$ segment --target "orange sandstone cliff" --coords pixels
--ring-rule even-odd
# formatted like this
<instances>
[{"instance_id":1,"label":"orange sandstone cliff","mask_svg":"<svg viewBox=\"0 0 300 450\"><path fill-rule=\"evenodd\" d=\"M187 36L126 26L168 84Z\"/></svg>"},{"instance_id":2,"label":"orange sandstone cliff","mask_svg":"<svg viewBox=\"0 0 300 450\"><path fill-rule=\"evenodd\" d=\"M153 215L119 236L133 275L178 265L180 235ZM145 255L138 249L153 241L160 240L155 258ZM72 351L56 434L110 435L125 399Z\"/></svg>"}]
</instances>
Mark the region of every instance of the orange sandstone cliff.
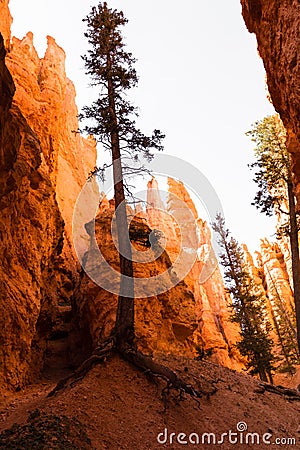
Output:
<instances>
[{"instance_id":1,"label":"orange sandstone cliff","mask_svg":"<svg viewBox=\"0 0 300 450\"><path fill-rule=\"evenodd\" d=\"M282 251L277 243L270 243L267 239L263 239L261 245L260 251L258 254L258 267L262 270L265 285L268 297L273 305L278 297L279 297L285 305L287 311L291 316L294 312L294 301L292 288L289 277L287 266Z\"/></svg>"},{"instance_id":2,"label":"orange sandstone cliff","mask_svg":"<svg viewBox=\"0 0 300 450\"><path fill-rule=\"evenodd\" d=\"M225 290L223 280L215 256L211 254L211 234L207 224L199 218L195 207L183 183L169 179L169 196L167 209L163 204L157 182L154 178L148 183L147 206L145 212L139 211L130 226L133 245L141 252L151 252L149 263L134 263L135 277L146 278L150 282L142 288L145 296L136 300L136 332L140 348L148 353L196 356L198 351L202 350L204 354L209 354L212 361L236 369L243 367L241 358L234 346L239 336L238 327L230 321L229 314L230 297ZM79 342L75 340L75 349L83 348L85 354L91 351L98 343L109 335L114 323L116 311L117 295L106 291L95 284L88 276L84 275L75 298L75 307L77 311L74 329L79 330ZM85 268L92 274L101 273L104 278L111 280L111 287L116 284L113 276L97 255L97 245L111 267L118 271L118 257L111 235L111 221L113 214L113 206L105 199L96 218L94 235L92 222L86 226L90 236L90 247L85 260ZM167 269L172 267L181 251L181 233L187 232L189 238L193 234L190 229L192 225L190 219L192 215L198 230L198 242L190 242L191 246L197 245L199 255L188 271L187 275L172 283L172 272ZM141 243L141 230L144 230L145 243L150 235L152 228L163 232L164 251L157 257L154 250L145 248ZM168 292L155 294L155 288L151 287L151 278L160 274L165 274L164 283L174 285ZM210 273L201 281L201 276L205 263L212 264L206 260L212 257L214 261Z\"/></svg>"},{"instance_id":3,"label":"orange sandstone cliff","mask_svg":"<svg viewBox=\"0 0 300 450\"><path fill-rule=\"evenodd\" d=\"M0 0L0 8L1 12L0 19L0 31L2 35L4 43L4 47L9 50L10 45L11 33L11 29L12 19L9 8L9 0Z\"/></svg>"},{"instance_id":4,"label":"orange sandstone cliff","mask_svg":"<svg viewBox=\"0 0 300 450\"><path fill-rule=\"evenodd\" d=\"M72 219L75 202L86 180L89 173L96 165L96 145L93 138L84 139L77 131L78 127L78 112L75 102L76 93L73 83L66 77L65 68L65 54L52 37L47 37L48 45L44 57L40 60L33 44L33 33L29 33L21 40L13 38L11 48L6 59L7 65L13 77L16 87L14 103L19 106L27 120L29 125L35 132L40 142L42 151L41 156L46 167L56 194L56 199L65 225L64 230L64 245L63 254L66 254L68 260L72 259L73 254L71 238L72 229ZM69 268L71 272L75 261L71 261Z\"/></svg>"},{"instance_id":5,"label":"orange sandstone cliff","mask_svg":"<svg viewBox=\"0 0 300 450\"><path fill-rule=\"evenodd\" d=\"M286 262L287 248L285 248L285 253L283 253L281 239L277 242L271 243L266 238L261 241L260 251L255 253L255 259L253 259L246 246L243 247L246 266L253 278L255 282L257 292L264 298L266 307L265 316L271 326L270 335L273 341L273 352L277 357L275 364L280 372L288 372L295 369L292 366L297 364L298 354L295 329L295 309L293 291L289 275L289 268Z\"/></svg>"},{"instance_id":6,"label":"orange sandstone cliff","mask_svg":"<svg viewBox=\"0 0 300 450\"><path fill-rule=\"evenodd\" d=\"M96 151L93 139L84 140L75 132L78 128L74 86L66 77L64 66L65 54L49 36L45 57L40 60L34 48L30 32L22 41L15 38L9 44L11 19L6 1L1 9L0 30L3 34L8 52L5 57L4 45L1 40L0 99L1 104L0 115L0 166L1 176L0 193L1 217L0 306L1 310L0 319L0 376L6 385L21 387L42 369L46 347L46 342L52 334L64 304L68 304L79 279L79 269L71 244L71 227L74 204L89 172L95 165Z\"/></svg>"},{"instance_id":7,"label":"orange sandstone cliff","mask_svg":"<svg viewBox=\"0 0 300 450\"><path fill-rule=\"evenodd\" d=\"M147 353L182 354L189 356L196 356L195 346L200 337L194 334L197 327L194 295L183 280L167 292L155 294L152 288L147 291L147 284L143 290L145 297L136 299L135 304L136 334L139 347ZM75 295L76 325L74 329L79 330L80 344L76 343L75 352L82 347L84 356L97 346L100 341L108 337L115 322L117 299L117 295L101 288L96 284L85 274ZM95 274L100 273L102 277L111 281L112 291L115 287L117 293L118 286L111 271L111 267L118 272L118 255L111 234L111 220L114 213L113 207L100 211L95 220L95 238L92 232L93 222L85 226L90 234L90 248L86 257L85 267L91 273ZM140 253L146 252L150 253L148 263L134 263L135 277L149 279L164 273L166 284L172 283L168 270L172 264L167 252L162 252L161 256L157 258L152 249L143 245L140 239L142 231L146 242L151 230L143 219L134 218L131 223L132 243ZM109 267L105 267L105 263L101 262L97 255L97 246L99 246L102 254Z\"/></svg>"},{"instance_id":8,"label":"orange sandstone cliff","mask_svg":"<svg viewBox=\"0 0 300 450\"><path fill-rule=\"evenodd\" d=\"M185 279L187 284L194 294L196 303L196 312L198 324L198 328L204 344L204 351L212 351L212 360L227 367L240 368L240 356L236 350L235 345L239 337L239 331L237 326L230 321L230 312L231 299L226 291L220 269L212 245L212 240L211 231L207 223L198 217L198 213L194 204L188 192L183 183L170 179L168 179L169 191L168 209L171 213L176 205L175 199L179 199L185 203L194 216L197 225L198 235L198 256L192 269Z\"/></svg>"},{"instance_id":9,"label":"orange sandstone cliff","mask_svg":"<svg viewBox=\"0 0 300 450\"><path fill-rule=\"evenodd\" d=\"M62 249L63 233L63 222L57 205L55 193L46 168L42 164L40 143L37 136L29 126L19 107L12 103L14 88L12 79L4 63L4 55L3 42L1 42L1 99L0 170L1 174L0 197L1 212L0 225L1 230L0 289L0 343L0 372L3 383L19 388L27 382L34 366L39 364L36 360L41 356L40 345L40 336L47 331L47 322L52 315L47 305L53 294L54 289L50 280L55 280L54 267Z\"/></svg>"}]
</instances>

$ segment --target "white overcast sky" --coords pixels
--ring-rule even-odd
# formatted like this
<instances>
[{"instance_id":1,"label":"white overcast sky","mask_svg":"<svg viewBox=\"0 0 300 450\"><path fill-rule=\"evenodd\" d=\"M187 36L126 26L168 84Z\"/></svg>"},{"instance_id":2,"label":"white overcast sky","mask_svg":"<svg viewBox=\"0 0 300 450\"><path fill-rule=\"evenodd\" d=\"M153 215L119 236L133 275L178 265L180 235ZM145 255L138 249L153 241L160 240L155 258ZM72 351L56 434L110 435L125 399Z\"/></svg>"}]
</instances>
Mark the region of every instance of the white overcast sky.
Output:
<instances>
[{"instance_id":1,"label":"white overcast sky","mask_svg":"<svg viewBox=\"0 0 300 450\"><path fill-rule=\"evenodd\" d=\"M131 94L134 101L140 108L142 130L149 134L156 127L166 133L165 148L166 153L183 158L201 170L214 187L222 203L227 225L238 240L248 244L252 250L259 247L259 238L272 234L274 229L271 221L257 211L251 204L256 188L247 164L252 161L253 144L244 134L256 120L275 112L266 97L265 76L262 62L258 56L255 36L248 33L242 18L239 0L118 0L110 0L108 6L122 9L129 22L124 31L128 48L138 60L136 67L140 78L139 87ZM68 77L76 84L78 108L89 102L90 91L80 55L86 52L86 42L83 36L85 25L82 20L97 1L83 0L10 0L10 8L14 20L12 30L14 35L21 39L28 31L34 32L34 41L41 57L45 49L47 34L52 35L67 54L66 67Z\"/></svg>"}]
</instances>

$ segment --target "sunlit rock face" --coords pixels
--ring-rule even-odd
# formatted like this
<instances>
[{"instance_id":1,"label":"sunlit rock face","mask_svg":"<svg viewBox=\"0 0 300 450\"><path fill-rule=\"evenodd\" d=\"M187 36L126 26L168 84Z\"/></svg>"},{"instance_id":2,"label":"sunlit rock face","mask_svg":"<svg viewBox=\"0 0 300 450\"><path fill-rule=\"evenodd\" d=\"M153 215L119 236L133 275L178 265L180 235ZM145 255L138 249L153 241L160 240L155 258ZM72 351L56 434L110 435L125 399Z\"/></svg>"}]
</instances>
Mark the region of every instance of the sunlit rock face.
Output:
<instances>
[{"instance_id":1,"label":"sunlit rock face","mask_svg":"<svg viewBox=\"0 0 300 450\"><path fill-rule=\"evenodd\" d=\"M272 281L268 272L268 278L265 277L265 272L272 271L272 267L278 263L277 258L275 264L272 257L265 258L266 254L272 252L271 245L266 239L262 244L261 249L262 253L256 252L255 255L255 260L249 251L246 245L242 245L245 265L248 272L252 278L255 284L255 290L253 293L260 296L265 305L265 317L271 326L269 332L269 336L274 342L273 350L276 349L278 337L275 330L274 315L274 304L268 294L269 282ZM272 258L272 262L268 268L269 263ZM274 287L272 282L272 289L274 293ZM265 251L267 246L269 250Z\"/></svg>"},{"instance_id":2,"label":"sunlit rock face","mask_svg":"<svg viewBox=\"0 0 300 450\"><path fill-rule=\"evenodd\" d=\"M168 179L169 194L167 207L162 201L157 182L154 177L148 184L147 206L145 211L138 211L130 226L133 246L141 253L149 252L150 263L134 263L134 271L138 283L140 278L148 279L149 283L144 286L145 297L136 300L136 332L138 346L147 353L167 353L178 355L197 356L199 349L209 354L212 361L237 369L243 367L242 359L234 347L239 336L238 327L229 320L229 307L231 300L225 290L221 274L214 255L211 251L211 234L207 224L198 218L196 209L183 183ZM83 348L84 355L109 335L114 325L117 302L117 295L105 291L90 280L85 274L75 296L78 322L74 328L80 331L74 342L74 348ZM118 271L118 256L111 235L111 219L113 215L113 205L104 197L95 224L95 236L92 223L86 226L90 236L90 250L86 256L85 267L87 272L96 276L100 274L106 281L110 276L111 284L117 293L118 284L114 280L109 268L96 257L98 245L110 268ZM172 273L168 273L168 268L173 267L181 251L181 246L184 233L188 235L187 246L195 246L198 250L196 257L180 283L174 278L173 287L166 292L156 295L150 278L164 273L166 277L159 282L169 284ZM163 244L165 249L158 258L153 247L144 248L140 240L141 230L150 236L152 228L163 232ZM192 220L197 233L192 234ZM200 279L204 272L206 277ZM174 274L178 275L175 269Z\"/></svg>"},{"instance_id":3,"label":"sunlit rock face","mask_svg":"<svg viewBox=\"0 0 300 450\"><path fill-rule=\"evenodd\" d=\"M48 45L44 58L40 59L34 47L32 33L28 33L22 40L13 38L6 57L3 42L0 47L0 164L1 250L0 271L1 275L0 304L1 311L0 318L0 377L4 385L15 387L22 386L42 369L47 340L58 318L60 305L68 304L80 277L80 267L72 247L72 215L77 197L96 161L96 151L94 139L84 139L77 133L78 125L74 86L65 73L65 54L52 38L48 36ZM9 28L10 16L6 1L1 8L0 29L8 42L10 38Z\"/></svg>"},{"instance_id":4,"label":"sunlit rock face","mask_svg":"<svg viewBox=\"0 0 300 450\"><path fill-rule=\"evenodd\" d=\"M294 305L293 292L291 286L288 270L284 256L278 244L276 243L270 243L267 239L263 239L261 244L260 251L257 256L258 264L259 269L260 269L264 279L265 290L269 299L272 304L276 304L276 301L279 297L284 304L286 309L286 310L291 317L293 313Z\"/></svg>"},{"instance_id":5,"label":"sunlit rock face","mask_svg":"<svg viewBox=\"0 0 300 450\"><path fill-rule=\"evenodd\" d=\"M289 276L289 269L286 263L286 255L282 251L282 241L273 243L269 242L267 238L261 241L260 251L255 254L254 260L246 246L243 246L245 261L247 269L255 282L256 293L261 295L265 302L265 317L271 326L269 330L269 335L273 342L273 353L279 357L278 361L282 360L283 353L282 344L282 339L283 333L288 333L292 331L295 326L295 310L292 286ZM291 327L289 332L285 327ZM287 247L285 251L289 251Z\"/></svg>"},{"instance_id":6,"label":"sunlit rock face","mask_svg":"<svg viewBox=\"0 0 300 450\"><path fill-rule=\"evenodd\" d=\"M56 195L56 199L64 224L64 237L62 253L63 264L67 279L61 283L63 291L67 302L72 294L72 288L79 280L79 267L72 243L72 217L76 200L91 170L96 166L96 145L93 138L84 139L78 132L78 112L75 102L76 91L73 84L67 77L65 71L65 54L52 37L47 37L48 45L44 57L40 59L33 45L33 36L30 32L21 40L13 38L10 52L7 57L7 65L13 77L16 87L14 102L21 110L31 128L38 137L41 147L41 157L43 170L47 172Z\"/></svg>"},{"instance_id":7,"label":"sunlit rock face","mask_svg":"<svg viewBox=\"0 0 300 450\"><path fill-rule=\"evenodd\" d=\"M299 115L300 107L300 54L299 50L300 34L300 3L296 0L284 0L280 1L266 0L241 0L243 15L249 31L256 34L259 53L263 60L267 75L267 82L270 95L275 108L280 115L288 134L288 149L292 155L294 172L296 177L298 200L299 202L300 170L300 119Z\"/></svg>"},{"instance_id":8,"label":"sunlit rock face","mask_svg":"<svg viewBox=\"0 0 300 450\"><path fill-rule=\"evenodd\" d=\"M40 142L18 107L10 104L14 91L12 81L2 59L0 73L2 90L6 93L1 99L0 170L1 174L0 195L0 206L1 210L0 221L1 244L0 273L0 371L1 385L20 387L26 383L36 368L41 367L42 346L38 334L43 332L42 322L51 317L48 302L54 293L56 285L54 270L56 262L60 255L63 235L63 223L50 179L42 163ZM0 53L4 55L2 46ZM47 313L45 308L47 303Z\"/></svg>"},{"instance_id":9,"label":"sunlit rock face","mask_svg":"<svg viewBox=\"0 0 300 450\"><path fill-rule=\"evenodd\" d=\"M160 230L163 234L165 241L165 247L172 261L175 261L178 256L178 233L176 233L177 224L173 217L166 208L161 198L161 193L160 193L157 180L153 177L147 184L147 201L145 217L150 228Z\"/></svg>"},{"instance_id":10,"label":"sunlit rock face","mask_svg":"<svg viewBox=\"0 0 300 450\"><path fill-rule=\"evenodd\" d=\"M185 278L186 283L194 294L195 300L196 313L198 324L198 330L201 335L204 351L212 351L212 360L228 367L237 368L241 368L242 364L240 355L236 350L235 345L239 337L239 330L237 326L230 321L230 312L231 298L226 292L222 276L220 270L212 245L212 241L211 232L207 222L199 218L197 210L187 190L182 182L168 179L169 191L168 210L170 214L174 214L184 224L182 233L186 232L191 239L190 244L193 248L197 244L198 250L196 260L190 271ZM195 237L192 238L190 215L186 218L187 212L181 205L179 201L183 202L194 218L197 229L197 243L195 243ZM176 243L180 242L178 234Z\"/></svg>"},{"instance_id":11,"label":"sunlit rock face","mask_svg":"<svg viewBox=\"0 0 300 450\"><path fill-rule=\"evenodd\" d=\"M78 132L78 111L75 102L76 93L73 83L66 77L65 68L65 54L52 37L47 37L48 45L43 59L39 58L33 44L33 33L28 33L21 41L13 37L11 50L7 58L7 64L16 85L16 91L13 102L20 107L30 126L37 135L40 141L42 150L42 157L56 192L56 197L65 225L65 237L70 242L73 210L77 198L89 174L94 168L96 164L96 146L93 138L84 139Z\"/></svg>"},{"instance_id":12,"label":"sunlit rock face","mask_svg":"<svg viewBox=\"0 0 300 450\"><path fill-rule=\"evenodd\" d=\"M4 46L8 51L10 47L11 32L11 29L12 19L9 8L9 0L0 0L0 12L1 10L0 19L0 31L3 37L4 45Z\"/></svg>"},{"instance_id":13,"label":"sunlit rock face","mask_svg":"<svg viewBox=\"0 0 300 450\"><path fill-rule=\"evenodd\" d=\"M86 227L91 236L90 249L86 258L85 268L88 273L106 282L110 282L111 292L99 287L88 276L84 275L75 298L76 317L79 322L76 328L80 330L79 337L81 344L75 348L82 348L85 355L102 340L109 336L115 321L117 302L118 282L115 278L113 271L119 272L119 257L111 233L111 222L114 212L113 207L101 210L95 221L95 236L92 231L93 227L91 222ZM178 285L165 292L156 295L155 288L146 283L142 291L137 289L137 294L146 296L135 300L136 337L139 348L148 353L183 354L189 356L196 356L195 343L199 337L194 334L197 327L194 296L183 280ZM132 220L130 227L134 247L141 257L147 251L149 262L134 263L134 272L137 285L142 277L149 281L152 276L162 275L160 288L165 281L166 285L172 284L171 276L168 271L172 264L167 253L163 251L157 259L154 251L144 244L151 231L147 224L144 220L138 218ZM97 257L98 246L106 262L103 262Z\"/></svg>"}]
</instances>

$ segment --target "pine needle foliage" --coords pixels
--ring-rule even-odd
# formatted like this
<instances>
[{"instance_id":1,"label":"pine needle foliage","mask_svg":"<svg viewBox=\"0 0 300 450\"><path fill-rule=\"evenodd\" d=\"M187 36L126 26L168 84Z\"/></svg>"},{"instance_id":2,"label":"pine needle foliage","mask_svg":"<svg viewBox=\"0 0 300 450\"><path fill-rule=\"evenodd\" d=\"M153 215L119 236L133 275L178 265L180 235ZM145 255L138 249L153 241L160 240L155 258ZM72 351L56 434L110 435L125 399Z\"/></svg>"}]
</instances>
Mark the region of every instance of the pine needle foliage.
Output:
<instances>
[{"instance_id":1,"label":"pine needle foliage","mask_svg":"<svg viewBox=\"0 0 300 450\"><path fill-rule=\"evenodd\" d=\"M91 105L83 107L80 119L85 121L84 131L94 136L103 146L107 150L111 152L116 137L120 151L120 155L123 159L122 171L124 175L137 173L139 169L130 167L130 160L142 162L141 156L150 162L154 156L153 150L163 151L162 141L165 136L156 128L150 136L143 134L137 125L138 109L128 100L128 91L138 85L138 76L134 66L136 59L126 49L122 33L122 29L128 22L123 13L108 7L106 2L101 3L94 7L84 21L88 27L85 33L90 48L83 58L85 65L86 72L90 77L92 86L97 89L98 97ZM102 168L97 168L98 174ZM145 169L141 164L140 170Z\"/></svg>"},{"instance_id":2,"label":"pine needle foliage","mask_svg":"<svg viewBox=\"0 0 300 450\"><path fill-rule=\"evenodd\" d=\"M287 184L291 176L291 166L290 155L287 150L286 145L286 131L278 115L265 117L263 120L255 122L251 130L246 133L255 143L254 153L257 161L248 166L252 169L256 170L254 180L258 187L258 191L252 204L256 206L259 210L269 216L273 215L276 208L281 209L284 203L287 199Z\"/></svg>"},{"instance_id":3,"label":"pine needle foliage","mask_svg":"<svg viewBox=\"0 0 300 450\"><path fill-rule=\"evenodd\" d=\"M226 228L224 219L219 213L213 226L214 231L218 234L218 242L221 250L220 261L224 268L224 276L227 289L232 297L232 303L231 320L239 324L240 328L240 340L236 345L242 355L248 358L247 368L251 375L259 375L260 379L265 381L272 380L273 363L274 359L272 352L272 341L269 337L270 324L266 318L266 306L264 298L257 288L253 279L247 270L245 266L243 251L241 247L235 239L230 235L230 231Z\"/></svg>"},{"instance_id":4,"label":"pine needle foliage","mask_svg":"<svg viewBox=\"0 0 300 450\"><path fill-rule=\"evenodd\" d=\"M300 273L298 227L296 200L295 196L291 163L291 158L286 145L286 131L280 118L277 114L256 122L247 134L251 137L256 146L254 151L257 161L250 165L250 169L256 169L254 180L258 186L258 191L253 203L260 211L270 216L275 213L280 217L281 223L278 230L278 237L289 236L292 262L293 284L296 318L296 325L298 353L300 352ZM286 220L281 219L285 216Z\"/></svg>"},{"instance_id":5,"label":"pine needle foliage","mask_svg":"<svg viewBox=\"0 0 300 450\"><path fill-rule=\"evenodd\" d=\"M97 99L89 106L84 107L80 119L87 121L84 130L95 137L111 154L113 170L117 233L118 237L121 279L116 322L113 334L118 346L134 346L135 335L134 326L134 277L132 259L132 252L129 235L125 196L126 188L125 177L137 174L146 169L143 165L142 159L151 160L154 155L153 151L159 151L163 149L161 141L165 136L158 130L154 130L151 136L144 135L136 125L137 110L128 99L127 92L137 85L138 79L134 66L135 60L130 52L126 50L121 29L128 23L122 11L109 8L106 2L101 2L96 6L92 7L91 11L85 19L87 30L85 34L89 44L89 50L83 57L87 74L91 77L92 83L97 93ZM104 175L105 167L95 169L94 173Z\"/></svg>"}]
</instances>

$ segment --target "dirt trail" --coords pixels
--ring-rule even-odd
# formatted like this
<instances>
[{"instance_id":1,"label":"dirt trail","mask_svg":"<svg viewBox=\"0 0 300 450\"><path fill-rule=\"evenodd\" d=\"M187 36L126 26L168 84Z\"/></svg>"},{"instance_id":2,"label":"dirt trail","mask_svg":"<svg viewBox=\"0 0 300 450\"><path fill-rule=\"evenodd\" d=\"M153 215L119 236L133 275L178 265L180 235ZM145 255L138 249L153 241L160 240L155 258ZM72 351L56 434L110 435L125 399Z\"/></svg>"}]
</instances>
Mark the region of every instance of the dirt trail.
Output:
<instances>
[{"instance_id":1,"label":"dirt trail","mask_svg":"<svg viewBox=\"0 0 300 450\"><path fill-rule=\"evenodd\" d=\"M70 363L68 355L68 338L70 321L68 315L70 311L70 307L61 308L61 320L56 331L48 342L47 346L44 370L41 379L19 392L13 393L3 392L0 401L0 432L10 427L15 423L19 424L26 422L29 413L38 408L42 407L46 400L47 394L55 387L59 380L71 373L70 367Z\"/></svg>"},{"instance_id":2,"label":"dirt trail","mask_svg":"<svg viewBox=\"0 0 300 450\"><path fill-rule=\"evenodd\" d=\"M17 394L7 407L1 409L1 429L11 426L13 422L26 422L29 411L37 408L47 414L63 415L72 418L76 417L84 426L92 442L92 448L103 450L131 450L135 448L141 450L167 448L174 450L185 448L198 448L194 444L182 445L177 442L170 444L170 433L184 433L188 436L192 433L197 433L201 439L203 433L213 433L218 440L223 432L237 432L237 424L242 422L250 433L257 433L260 440L265 433L271 434L271 440L293 438L296 444L292 448L300 448L300 401L290 402L283 396L267 392L262 393L257 381L253 378L210 363L181 358L165 357L158 359L163 363L174 369L187 381L202 389L209 391L214 386L218 391L208 399L205 395L200 401L200 408L193 399L186 397L182 402L172 394L165 409L161 396L163 385L153 383L145 375L117 356L92 370L84 379L52 398L45 398L54 385L53 379L32 386ZM233 444L225 440L222 445L212 445L214 449L232 450ZM157 435L166 431L168 435L166 444L157 443ZM234 445L234 449L258 449L257 445L238 444ZM271 447L260 442L259 448L267 450ZM289 448L281 444L280 448ZM164 440L164 433L160 438Z\"/></svg>"}]
</instances>

